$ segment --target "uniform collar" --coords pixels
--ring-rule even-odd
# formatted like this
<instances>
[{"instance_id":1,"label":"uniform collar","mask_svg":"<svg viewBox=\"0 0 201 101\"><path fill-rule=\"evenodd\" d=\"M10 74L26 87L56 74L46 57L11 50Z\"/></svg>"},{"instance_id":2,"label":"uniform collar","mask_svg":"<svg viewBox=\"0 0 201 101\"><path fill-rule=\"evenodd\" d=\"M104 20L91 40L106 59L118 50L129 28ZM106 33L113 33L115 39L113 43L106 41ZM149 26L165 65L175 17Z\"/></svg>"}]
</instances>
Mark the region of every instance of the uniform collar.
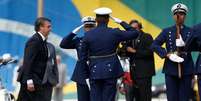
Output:
<instances>
[{"instance_id":1,"label":"uniform collar","mask_svg":"<svg viewBox=\"0 0 201 101\"><path fill-rule=\"evenodd\" d=\"M97 27L107 27L107 23L98 23Z\"/></svg>"},{"instance_id":2,"label":"uniform collar","mask_svg":"<svg viewBox=\"0 0 201 101\"><path fill-rule=\"evenodd\" d=\"M46 40L46 37L40 32L37 33L42 37L43 42L44 41Z\"/></svg>"},{"instance_id":3,"label":"uniform collar","mask_svg":"<svg viewBox=\"0 0 201 101\"><path fill-rule=\"evenodd\" d=\"M185 28L185 25L181 25L181 29ZM176 25L173 26L176 28Z\"/></svg>"}]
</instances>

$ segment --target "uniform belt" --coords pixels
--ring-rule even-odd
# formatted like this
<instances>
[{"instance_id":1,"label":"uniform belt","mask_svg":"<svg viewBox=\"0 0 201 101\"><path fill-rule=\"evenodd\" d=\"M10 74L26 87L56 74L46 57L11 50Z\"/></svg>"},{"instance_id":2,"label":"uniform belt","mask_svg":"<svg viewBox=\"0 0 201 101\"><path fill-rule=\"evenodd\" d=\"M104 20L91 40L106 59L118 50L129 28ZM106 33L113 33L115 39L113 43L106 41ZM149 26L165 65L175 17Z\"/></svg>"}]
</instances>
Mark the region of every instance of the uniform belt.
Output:
<instances>
[{"instance_id":1,"label":"uniform belt","mask_svg":"<svg viewBox=\"0 0 201 101\"><path fill-rule=\"evenodd\" d=\"M187 55L189 53L185 52L180 52L174 51L176 52L171 52L171 53L179 55L184 54L182 55Z\"/></svg>"},{"instance_id":2,"label":"uniform belt","mask_svg":"<svg viewBox=\"0 0 201 101\"><path fill-rule=\"evenodd\" d=\"M89 56L90 59L94 59L103 58L111 57L116 55L116 52L111 54L106 55L94 56Z\"/></svg>"}]
</instances>

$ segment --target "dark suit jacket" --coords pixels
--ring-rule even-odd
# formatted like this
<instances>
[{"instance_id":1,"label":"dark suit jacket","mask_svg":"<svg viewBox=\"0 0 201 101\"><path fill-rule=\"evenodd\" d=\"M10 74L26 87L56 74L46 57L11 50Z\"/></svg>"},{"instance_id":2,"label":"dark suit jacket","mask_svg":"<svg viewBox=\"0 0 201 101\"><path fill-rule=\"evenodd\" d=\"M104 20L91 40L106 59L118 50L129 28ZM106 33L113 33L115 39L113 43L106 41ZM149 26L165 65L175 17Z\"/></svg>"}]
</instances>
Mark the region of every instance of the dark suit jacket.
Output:
<instances>
[{"instance_id":1,"label":"dark suit jacket","mask_svg":"<svg viewBox=\"0 0 201 101\"><path fill-rule=\"evenodd\" d=\"M48 53L48 58L46 70L45 75L44 73L43 84L44 84L48 83L52 85L52 86L56 86L57 82L58 84L58 78L59 80L58 75L58 70L56 57L56 53L54 45L48 42L47 41Z\"/></svg>"},{"instance_id":2,"label":"dark suit jacket","mask_svg":"<svg viewBox=\"0 0 201 101\"><path fill-rule=\"evenodd\" d=\"M131 40L129 41L127 46L131 47L135 49L136 49L136 53L130 53L128 54L130 58L131 68L130 67L131 71L131 74L133 79L135 78L139 78L150 77L154 75L155 75L155 70L154 59L154 55L151 49L150 50L151 43L152 45L153 40L152 36L150 34L144 33L142 32L138 37L136 40Z\"/></svg>"},{"instance_id":3,"label":"dark suit jacket","mask_svg":"<svg viewBox=\"0 0 201 101\"><path fill-rule=\"evenodd\" d=\"M68 34L66 37L65 36L62 40L60 44L60 47L66 49L75 49L77 50L78 60L77 62L73 73L71 79L72 80L78 83L82 84L86 84L86 83L85 79L89 78L89 69L86 63L80 60L81 55L82 51L81 52L82 38L80 37L74 37L77 35L73 33Z\"/></svg>"},{"instance_id":4,"label":"dark suit jacket","mask_svg":"<svg viewBox=\"0 0 201 101\"><path fill-rule=\"evenodd\" d=\"M154 75L155 75L155 71L154 56L153 52L150 48L151 45L153 41L153 39L151 35L147 33L141 32L140 33L136 39L131 40L127 41L126 46L127 48L128 46L133 48L136 49L136 53L132 53L128 52L126 53L127 55L130 59L130 63L131 69L130 67L131 73L131 75L132 79L139 78L150 77ZM130 31L135 29L128 27L128 25L123 23L121 25L125 30Z\"/></svg>"},{"instance_id":5,"label":"dark suit jacket","mask_svg":"<svg viewBox=\"0 0 201 101\"><path fill-rule=\"evenodd\" d=\"M48 57L48 52L46 44L46 42L42 40L42 37L37 33L36 33L26 42L24 54L24 59L23 65L19 72L18 81L20 81L22 83L26 84L26 83L28 79L32 79L35 85L36 84L41 85L42 83L43 78L46 68L47 61Z\"/></svg>"}]
</instances>

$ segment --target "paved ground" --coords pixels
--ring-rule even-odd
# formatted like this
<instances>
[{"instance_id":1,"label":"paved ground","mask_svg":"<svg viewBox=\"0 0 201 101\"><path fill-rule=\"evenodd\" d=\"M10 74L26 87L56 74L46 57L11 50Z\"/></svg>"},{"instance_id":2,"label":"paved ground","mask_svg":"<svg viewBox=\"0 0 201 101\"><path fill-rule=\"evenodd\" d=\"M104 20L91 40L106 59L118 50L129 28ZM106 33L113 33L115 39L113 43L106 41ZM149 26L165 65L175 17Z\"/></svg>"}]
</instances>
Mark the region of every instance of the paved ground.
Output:
<instances>
[{"instance_id":1,"label":"paved ground","mask_svg":"<svg viewBox=\"0 0 201 101\"><path fill-rule=\"evenodd\" d=\"M165 99L152 99L152 101L168 101ZM67 100L62 100L65 101L78 101L75 99L69 99ZM117 100L120 101L126 101L124 100Z\"/></svg>"}]
</instances>

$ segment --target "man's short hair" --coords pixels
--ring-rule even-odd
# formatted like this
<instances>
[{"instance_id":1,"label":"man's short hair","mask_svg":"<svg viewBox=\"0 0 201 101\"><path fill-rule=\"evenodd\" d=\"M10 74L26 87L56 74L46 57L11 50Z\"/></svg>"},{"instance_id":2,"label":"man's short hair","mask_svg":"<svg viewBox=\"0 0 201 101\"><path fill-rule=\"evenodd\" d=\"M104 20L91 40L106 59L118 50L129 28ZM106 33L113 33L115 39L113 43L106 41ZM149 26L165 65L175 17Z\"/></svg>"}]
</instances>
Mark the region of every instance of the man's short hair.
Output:
<instances>
[{"instance_id":1,"label":"man's short hair","mask_svg":"<svg viewBox=\"0 0 201 101\"><path fill-rule=\"evenodd\" d=\"M97 23L102 23L100 22L108 23L109 19L109 15L100 15L96 14L96 19Z\"/></svg>"},{"instance_id":2,"label":"man's short hair","mask_svg":"<svg viewBox=\"0 0 201 101\"><path fill-rule=\"evenodd\" d=\"M129 22L129 26L130 25L134 23L137 23L139 28L142 29L143 27L142 28L142 23L137 20L132 20Z\"/></svg>"},{"instance_id":3,"label":"man's short hair","mask_svg":"<svg viewBox=\"0 0 201 101\"><path fill-rule=\"evenodd\" d=\"M35 24L35 28L34 28L37 33L40 29L40 26L44 26L43 25L45 21L51 22L51 20L47 18L44 17L40 17L36 19Z\"/></svg>"}]
</instances>

